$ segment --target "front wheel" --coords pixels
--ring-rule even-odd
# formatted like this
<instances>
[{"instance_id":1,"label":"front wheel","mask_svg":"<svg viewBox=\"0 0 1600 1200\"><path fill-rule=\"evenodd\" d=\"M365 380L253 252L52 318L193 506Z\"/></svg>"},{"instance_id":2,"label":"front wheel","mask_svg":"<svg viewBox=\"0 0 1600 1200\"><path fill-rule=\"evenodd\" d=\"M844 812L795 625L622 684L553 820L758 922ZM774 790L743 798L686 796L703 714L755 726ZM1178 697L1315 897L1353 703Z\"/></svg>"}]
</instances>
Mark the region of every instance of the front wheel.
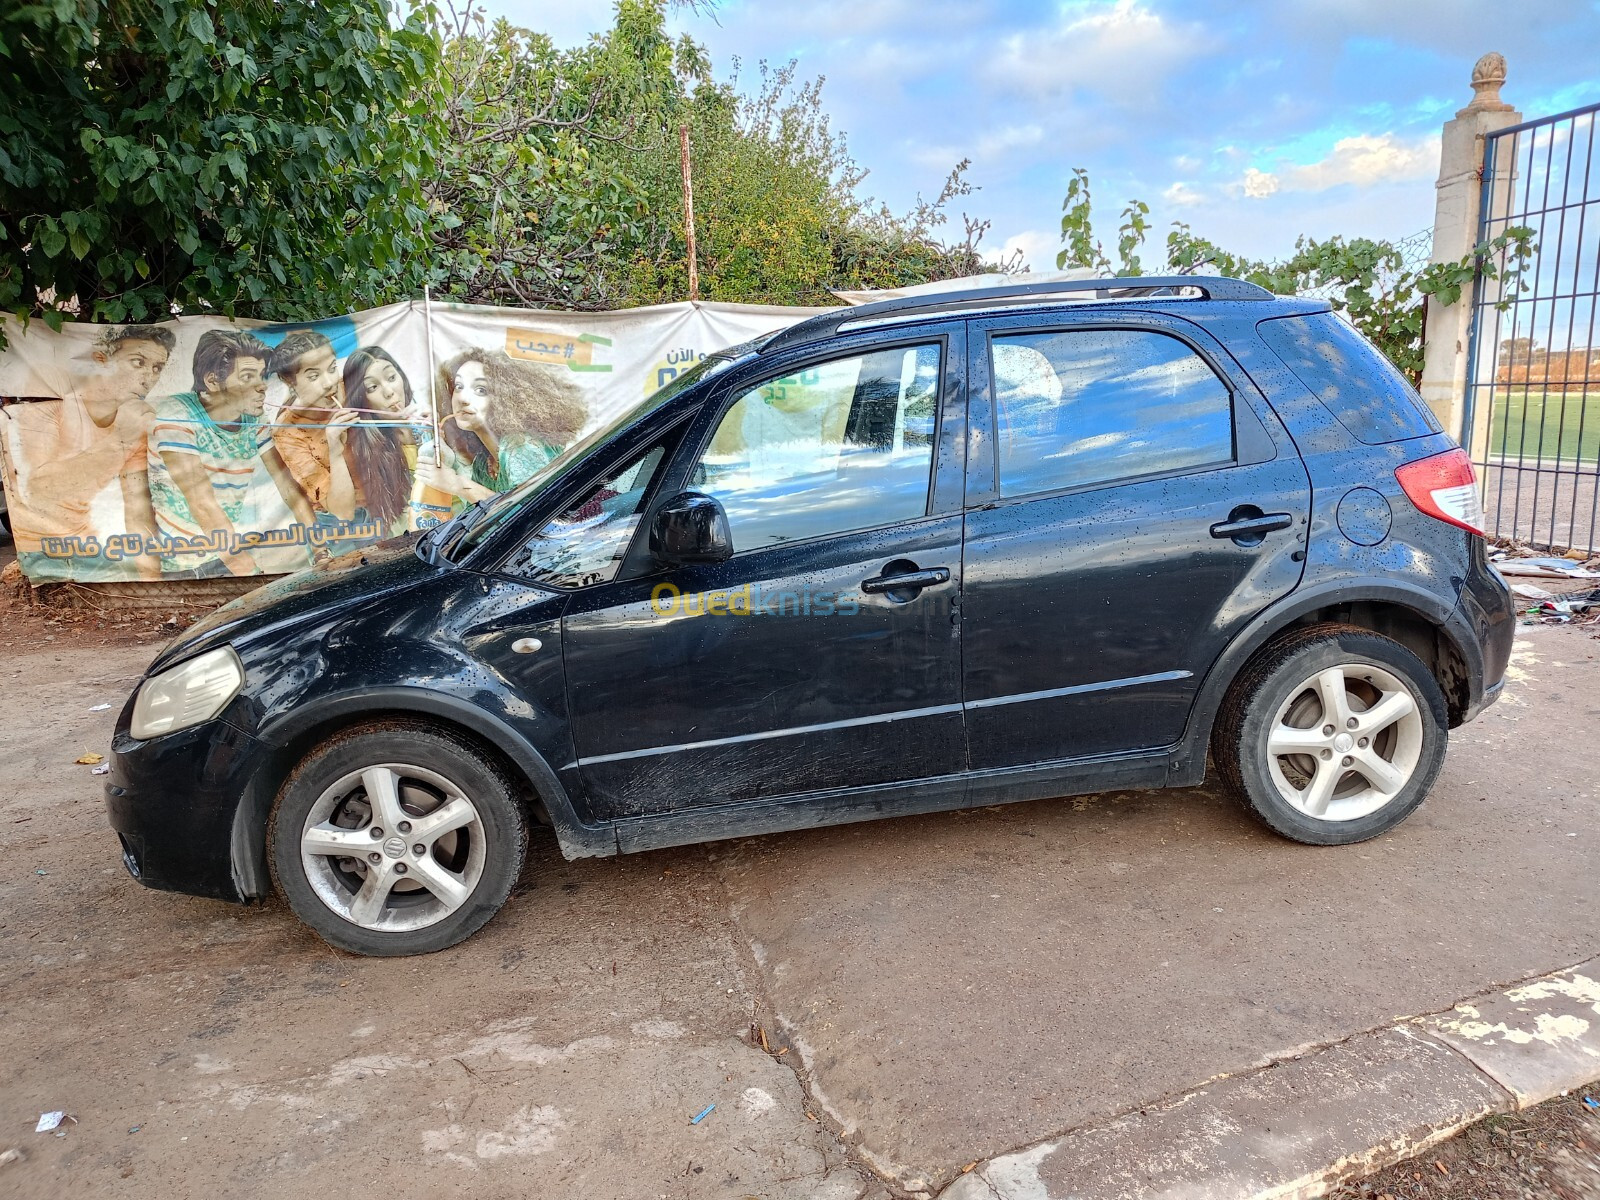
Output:
<instances>
[{"instance_id":1,"label":"front wheel","mask_svg":"<svg viewBox=\"0 0 1600 1200\"><path fill-rule=\"evenodd\" d=\"M526 859L526 821L507 778L469 743L426 725L387 723L342 732L313 749L283 784L269 820L269 862L275 883L297 916L332 945L358 954L384 956L426 953L453 945L480 929L505 903Z\"/></svg>"},{"instance_id":2,"label":"front wheel","mask_svg":"<svg viewBox=\"0 0 1600 1200\"><path fill-rule=\"evenodd\" d=\"M1434 675L1414 653L1393 640L1353 626L1326 625L1295 632L1268 648L1241 673L1220 710L1212 742L1212 756L1225 782L1267 826L1293 840L1316 845L1352 844L1381 834L1401 822L1423 801L1442 766L1449 734L1445 698Z\"/></svg>"}]
</instances>

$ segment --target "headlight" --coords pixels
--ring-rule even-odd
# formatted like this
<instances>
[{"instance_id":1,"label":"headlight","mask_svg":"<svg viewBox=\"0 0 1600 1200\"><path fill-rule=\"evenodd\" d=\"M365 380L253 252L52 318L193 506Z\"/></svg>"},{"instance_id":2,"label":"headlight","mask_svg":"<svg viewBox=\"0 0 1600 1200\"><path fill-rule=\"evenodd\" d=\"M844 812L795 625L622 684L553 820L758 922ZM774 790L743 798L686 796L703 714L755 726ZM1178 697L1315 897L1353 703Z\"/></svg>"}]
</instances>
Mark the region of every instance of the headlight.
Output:
<instances>
[{"instance_id":1,"label":"headlight","mask_svg":"<svg viewBox=\"0 0 1600 1200\"><path fill-rule=\"evenodd\" d=\"M130 723L130 735L138 741L190 727L213 718L239 693L244 681L243 668L233 648L224 646L178 665L144 682L139 689Z\"/></svg>"}]
</instances>

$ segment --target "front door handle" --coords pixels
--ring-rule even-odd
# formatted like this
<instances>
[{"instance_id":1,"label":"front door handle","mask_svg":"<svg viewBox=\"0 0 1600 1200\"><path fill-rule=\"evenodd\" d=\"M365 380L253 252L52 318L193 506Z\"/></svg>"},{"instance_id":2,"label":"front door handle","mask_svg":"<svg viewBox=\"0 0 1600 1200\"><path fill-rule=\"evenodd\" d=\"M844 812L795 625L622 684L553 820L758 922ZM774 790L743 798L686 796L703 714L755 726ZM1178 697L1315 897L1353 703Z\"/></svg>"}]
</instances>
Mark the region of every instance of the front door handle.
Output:
<instances>
[{"instance_id":1,"label":"front door handle","mask_svg":"<svg viewBox=\"0 0 1600 1200\"><path fill-rule=\"evenodd\" d=\"M1291 527L1295 518L1289 513L1264 513L1254 505L1245 505L1234 508L1227 520L1210 526L1210 535L1216 539L1228 538L1243 546L1260 545L1267 533Z\"/></svg>"},{"instance_id":2,"label":"front door handle","mask_svg":"<svg viewBox=\"0 0 1600 1200\"><path fill-rule=\"evenodd\" d=\"M904 591L909 593L908 599L927 587L948 582L952 575L948 568L940 567L925 569L916 569L913 564L890 563L883 573L862 581L861 590L866 593L886 593L896 598L893 594ZM911 566L909 570L894 570L903 565Z\"/></svg>"}]
</instances>

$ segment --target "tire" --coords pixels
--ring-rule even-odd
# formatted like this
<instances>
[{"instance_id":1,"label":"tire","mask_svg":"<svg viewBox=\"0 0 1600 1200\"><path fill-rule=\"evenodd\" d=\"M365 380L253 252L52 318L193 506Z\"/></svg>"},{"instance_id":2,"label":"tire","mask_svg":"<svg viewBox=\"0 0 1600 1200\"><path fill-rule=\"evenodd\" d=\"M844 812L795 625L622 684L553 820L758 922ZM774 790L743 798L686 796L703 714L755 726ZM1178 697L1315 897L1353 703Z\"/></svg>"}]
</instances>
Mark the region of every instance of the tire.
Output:
<instances>
[{"instance_id":1,"label":"tire","mask_svg":"<svg viewBox=\"0 0 1600 1200\"><path fill-rule=\"evenodd\" d=\"M384 956L423 954L453 946L478 930L504 905L526 861L527 822L510 780L471 743L430 725L410 722L384 722L346 730L313 748L283 783L268 819L268 858L274 884L298 917L333 946L359 955Z\"/></svg>"},{"instance_id":2,"label":"tire","mask_svg":"<svg viewBox=\"0 0 1600 1200\"><path fill-rule=\"evenodd\" d=\"M1414 653L1391 639L1354 626L1328 624L1298 630L1269 645L1247 664L1225 698L1213 732L1212 757L1227 787L1267 826L1289 839L1312 845L1347 845L1370 839L1398 825L1424 800L1443 764L1449 734L1445 697L1431 671Z\"/></svg>"}]
</instances>

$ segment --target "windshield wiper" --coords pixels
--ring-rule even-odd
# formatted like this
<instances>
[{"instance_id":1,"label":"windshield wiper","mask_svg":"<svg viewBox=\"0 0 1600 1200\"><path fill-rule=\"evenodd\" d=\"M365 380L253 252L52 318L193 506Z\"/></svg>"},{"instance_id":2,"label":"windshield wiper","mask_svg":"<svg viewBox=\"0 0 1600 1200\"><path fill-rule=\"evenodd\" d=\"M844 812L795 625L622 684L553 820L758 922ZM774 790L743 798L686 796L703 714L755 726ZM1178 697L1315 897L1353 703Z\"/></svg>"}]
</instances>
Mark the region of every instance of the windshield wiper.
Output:
<instances>
[{"instance_id":1,"label":"windshield wiper","mask_svg":"<svg viewBox=\"0 0 1600 1200\"><path fill-rule=\"evenodd\" d=\"M482 499L463 511L439 528L439 538L438 555L448 561L454 561L451 555L467 536L486 518L492 507L492 502L500 497L496 494Z\"/></svg>"}]
</instances>

